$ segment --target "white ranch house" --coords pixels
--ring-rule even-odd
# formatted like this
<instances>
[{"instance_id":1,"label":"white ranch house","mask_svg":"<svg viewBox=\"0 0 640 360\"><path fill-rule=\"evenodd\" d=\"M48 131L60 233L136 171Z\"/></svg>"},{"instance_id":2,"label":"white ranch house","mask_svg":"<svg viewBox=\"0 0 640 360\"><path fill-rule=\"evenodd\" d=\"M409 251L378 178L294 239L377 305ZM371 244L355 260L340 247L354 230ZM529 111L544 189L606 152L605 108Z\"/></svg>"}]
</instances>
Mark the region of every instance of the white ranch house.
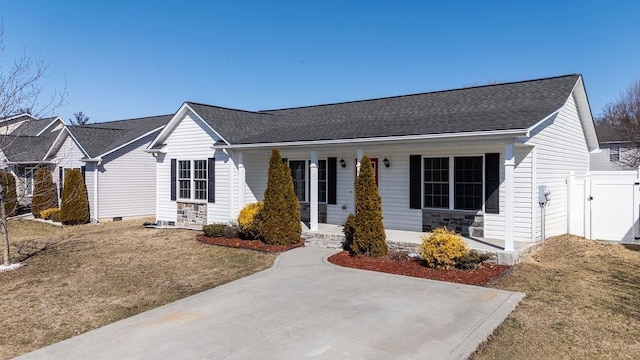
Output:
<instances>
[{"instance_id":1,"label":"white ranch house","mask_svg":"<svg viewBox=\"0 0 640 360\"><path fill-rule=\"evenodd\" d=\"M290 166L303 218L313 232L323 223L341 225L354 209L353 184L361 156L366 153L374 162L386 229L422 232L444 224L470 237L504 240L504 250L513 251L515 242L535 242L541 238L541 208L538 196L538 186L546 186L551 195L545 209L546 236L568 233L567 200L567 177L570 172L583 177L590 169L590 153L599 150L593 121L581 74L550 78L352 102L253 112L185 102L146 150L154 155L156 164L156 221L163 225L197 228L204 224L235 222L238 212L247 204L261 199L266 185L267 168L271 149L277 147Z\"/></svg>"}]
</instances>

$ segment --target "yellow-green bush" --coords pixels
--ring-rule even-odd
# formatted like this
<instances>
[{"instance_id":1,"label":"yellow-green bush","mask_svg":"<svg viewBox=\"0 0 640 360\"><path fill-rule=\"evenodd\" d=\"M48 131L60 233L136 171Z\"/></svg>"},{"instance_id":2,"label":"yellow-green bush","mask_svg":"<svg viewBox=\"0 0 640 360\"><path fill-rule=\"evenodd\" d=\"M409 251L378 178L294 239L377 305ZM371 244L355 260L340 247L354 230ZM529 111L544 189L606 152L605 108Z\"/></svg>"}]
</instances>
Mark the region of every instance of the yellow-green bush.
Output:
<instances>
[{"instance_id":1,"label":"yellow-green bush","mask_svg":"<svg viewBox=\"0 0 640 360\"><path fill-rule=\"evenodd\" d=\"M430 234L421 235L422 243L419 247L419 254L429 267L449 269L451 267L456 265L456 260L465 256L468 252L468 248L462 237L453 230L449 230L445 227L433 229Z\"/></svg>"},{"instance_id":2,"label":"yellow-green bush","mask_svg":"<svg viewBox=\"0 0 640 360\"><path fill-rule=\"evenodd\" d=\"M343 245L343 249L350 251L352 246L356 223L356 217L351 212L347 218L344 224L343 231L345 238Z\"/></svg>"},{"instance_id":3,"label":"yellow-green bush","mask_svg":"<svg viewBox=\"0 0 640 360\"><path fill-rule=\"evenodd\" d=\"M52 179L51 170L44 168L39 168L35 175L33 195L31 207L32 214L36 217L41 217L41 212L47 209L57 207L58 203L57 191Z\"/></svg>"},{"instance_id":4,"label":"yellow-green bush","mask_svg":"<svg viewBox=\"0 0 640 360\"><path fill-rule=\"evenodd\" d=\"M370 159L365 154L361 160L361 166L360 171L355 181L355 210L356 210L352 244L350 248L352 253L359 255L363 255L373 257L382 257L388 254L388 247L386 241L386 236L383 223L381 200L375 180L373 169Z\"/></svg>"},{"instance_id":5,"label":"yellow-green bush","mask_svg":"<svg viewBox=\"0 0 640 360\"><path fill-rule=\"evenodd\" d=\"M40 218L48 220L50 220L53 215L58 213L61 210L58 208L47 208L49 209L42 210L39 215L40 215Z\"/></svg>"},{"instance_id":6,"label":"yellow-green bush","mask_svg":"<svg viewBox=\"0 0 640 360\"><path fill-rule=\"evenodd\" d=\"M259 201L247 205L241 210L238 217L238 221L239 229L243 236L254 239L258 239L262 237L262 217L261 212L263 208L263 202Z\"/></svg>"},{"instance_id":7,"label":"yellow-green bush","mask_svg":"<svg viewBox=\"0 0 640 360\"><path fill-rule=\"evenodd\" d=\"M59 214L62 223L66 225L74 225L89 223L89 206L86 187L83 181L80 170L74 169L66 169L64 177L64 183L61 209Z\"/></svg>"}]
</instances>

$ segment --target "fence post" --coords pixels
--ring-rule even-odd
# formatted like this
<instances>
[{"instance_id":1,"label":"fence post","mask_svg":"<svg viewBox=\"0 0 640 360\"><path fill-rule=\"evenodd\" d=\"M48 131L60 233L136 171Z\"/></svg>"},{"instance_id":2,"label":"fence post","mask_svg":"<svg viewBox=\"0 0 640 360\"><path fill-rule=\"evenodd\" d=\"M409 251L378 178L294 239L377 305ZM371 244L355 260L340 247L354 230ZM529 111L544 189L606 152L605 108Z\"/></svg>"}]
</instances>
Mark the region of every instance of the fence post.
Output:
<instances>
[{"instance_id":1,"label":"fence post","mask_svg":"<svg viewBox=\"0 0 640 360\"><path fill-rule=\"evenodd\" d=\"M584 236L588 239L593 240L592 233L592 226L591 209L592 199L591 192L592 194L591 173L587 172L585 176L584 185L584 194L585 198L584 205Z\"/></svg>"},{"instance_id":2,"label":"fence post","mask_svg":"<svg viewBox=\"0 0 640 360\"><path fill-rule=\"evenodd\" d=\"M576 232L572 225L574 223L573 218L577 215L575 211L571 211L574 206L575 198L575 172L570 170L569 177L567 183L567 232L568 233L573 235Z\"/></svg>"}]
</instances>

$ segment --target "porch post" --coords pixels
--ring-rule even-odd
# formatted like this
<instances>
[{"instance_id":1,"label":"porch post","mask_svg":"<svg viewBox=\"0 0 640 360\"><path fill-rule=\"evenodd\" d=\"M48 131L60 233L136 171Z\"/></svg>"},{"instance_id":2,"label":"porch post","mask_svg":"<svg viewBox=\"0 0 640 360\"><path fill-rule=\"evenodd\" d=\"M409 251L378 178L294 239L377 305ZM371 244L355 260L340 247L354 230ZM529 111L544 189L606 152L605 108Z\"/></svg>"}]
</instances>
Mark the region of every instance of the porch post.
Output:
<instances>
[{"instance_id":1,"label":"porch post","mask_svg":"<svg viewBox=\"0 0 640 360\"><path fill-rule=\"evenodd\" d=\"M357 149L356 169L356 175L359 175L360 170L361 166L361 159L363 155L363 150L361 149Z\"/></svg>"},{"instance_id":2,"label":"porch post","mask_svg":"<svg viewBox=\"0 0 640 360\"><path fill-rule=\"evenodd\" d=\"M93 191L93 199L94 211L95 223L99 223L99 190L98 186L99 186L98 178L99 172L98 168L99 162L97 161L93 163L94 165Z\"/></svg>"},{"instance_id":3,"label":"porch post","mask_svg":"<svg viewBox=\"0 0 640 360\"><path fill-rule=\"evenodd\" d=\"M239 204L239 209L241 210L245 207L246 203L246 174L244 164L244 159L243 152L238 152L238 180Z\"/></svg>"},{"instance_id":4,"label":"porch post","mask_svg":"<svg viewBox=\"0 0 640 360\"><path fill-rule=\"evenodd\" d=\"M504 225L505 229L504 233L505 239L504 251L515 251L514 234L514 188L515 148L513 143L505 143L505 172L505 215L504 219L505 223Z\"/></svg>"},{"instance_id":5,"label":"porch post","mask_svg":"<svg viewBox=\"0 0 640 360\"><path fill-rule=\"evenodd\" d=\"M590 240L593 240L592 233L592 221L591 210L592 198L591 194L592 194L591 174L589 170L585 175L584 186L585 201L584 212L584 237Z\"/></svg>"},{"instance_id":6,"label":"porch post","mask_svg":"<svg viewBox=\"0 0 640 360\"><path fill-rule=\"evenodd\" d=\"M310 172L310 231L318 231L318 176L317 155L317 151L311 151Z\"/></svg>"}]
</instances>

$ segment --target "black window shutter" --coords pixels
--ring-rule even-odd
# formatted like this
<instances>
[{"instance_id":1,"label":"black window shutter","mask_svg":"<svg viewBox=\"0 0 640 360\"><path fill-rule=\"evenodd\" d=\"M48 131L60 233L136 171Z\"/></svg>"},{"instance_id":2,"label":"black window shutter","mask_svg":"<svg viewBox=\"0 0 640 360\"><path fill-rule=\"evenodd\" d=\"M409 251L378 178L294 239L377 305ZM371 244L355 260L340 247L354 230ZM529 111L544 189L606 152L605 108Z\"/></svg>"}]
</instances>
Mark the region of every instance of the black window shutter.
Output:
<instances>
[{"instance_id":1,"label":"black window shutter","mask_svg":"<svg viewBox=\"0 0 640 360\"><path fill-rule=\"evenodd\" d=\"M84 166L81 166L81 173L83 181L86 187L86 166L82 165Z\"/></svg>"},{"instance_id":2,"label":"black window shutter","mask_svg":"<svg viewBox=\"0 0 640 360\"><path fill-rule=\"evenodd\" d=\"M171 186L171 201L175 201L177 197L177 178L176 180L177 174L177 163L176 159L171 159L171 182L170 180Z\"/></svg>"},{"instance_id":3,"label":"black window shutter","mask_svg":"<svg viewBox=\"0 0 640 360\"><path fill-rule=\"evenodd\" d=\"M498 214L499 212L499 173L500 165L499 161L500 157L500 153L490 153L485 155L485 213Z\"/></svg>"},{"instance_id":4,"label":"black window shutter","mask_svg":"<svg viewBox=\"0 0 640 360\"><path fill-rule=\"evenodd\" d=\"M58 170L58 176L59 194L59 199L62 199L63 192L64 174L64 169L63 167L59 167Z\"/></svg>"},{"instance_id":5,"label":"black window shutter","mask_svg":"<svg viewBox=\"0 0 640 360\"><path fill-rule=\"evenodd\" d=\"M327 200L328 204L337 204L337 157L331 157L327 159Z\"/></svg>"},{"instance_id":6,"label":"black window shutter","mask_svg":"<svg viewBox=\"0 0 640 360\"><path fill-rule=\"evenodd\" d=\"M421 169L422 155L410 155L410 169L409 180L410 204L410 208L415 209L422 209L421 194Z\"/></svg>"},{"instance_id":7,"label":"black window shutter","mask_svg":"<svg viewBox=\"0 0 640 360\"><path fill-rule=\"evenodd\" d=\"M215 203L215 158L208 158L207 170L208 172L208 182L207 186L208 194L208 202L211 203Z\"/></svg>"},{"instance_id":8,"label":"black window shutter","mask_svg":"<svg viewBox=\"0 0 640 360\"><path fill-rule=\"evenodd\" d=\"M285 163L289 162L288 161L288 158L282 158L282 162Z\"/></svg>"}]
</instances>

